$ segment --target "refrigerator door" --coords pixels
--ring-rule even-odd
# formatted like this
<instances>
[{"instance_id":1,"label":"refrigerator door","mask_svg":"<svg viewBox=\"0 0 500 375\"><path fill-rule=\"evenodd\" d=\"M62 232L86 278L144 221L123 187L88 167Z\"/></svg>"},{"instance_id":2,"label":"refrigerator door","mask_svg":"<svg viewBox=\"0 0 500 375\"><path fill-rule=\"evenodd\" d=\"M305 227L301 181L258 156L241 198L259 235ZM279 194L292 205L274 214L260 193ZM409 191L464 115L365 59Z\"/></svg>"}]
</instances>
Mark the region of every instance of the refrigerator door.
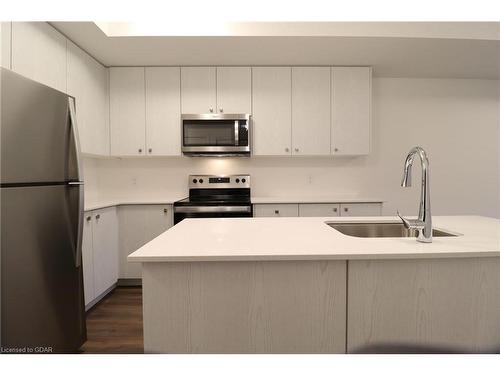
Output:
<instances>
[{"instance_id":1,"label":"refrigerator door","mask_svg":"<svg viewBox=\"0 0 500 375\"><path fill-rule=\"evenodd\" d=\"M1 123L1 186L21 184L48 184L64 181L77 181L81 180L78 167L78 139L70 109L72 103L70 98L65 94L21 76L6 69L1 69L1 96L2 100Z\"/></svg>"},{"instance_id":2,"label":"refrigerator door","mask_svg":"<svg viewBox=\"0 0 500 375\"><path fill-rule=\"evenodd\" d=\"M1 342L3 347L16 348L48 348L54 352L76 352L86 339L82 267L76 267L80 263L81 253L77 250L80 246L78 235L81 185L73 186L66 184L47 186L5 187L1 189L1 319Z\"/></svg>"}]
</instances>

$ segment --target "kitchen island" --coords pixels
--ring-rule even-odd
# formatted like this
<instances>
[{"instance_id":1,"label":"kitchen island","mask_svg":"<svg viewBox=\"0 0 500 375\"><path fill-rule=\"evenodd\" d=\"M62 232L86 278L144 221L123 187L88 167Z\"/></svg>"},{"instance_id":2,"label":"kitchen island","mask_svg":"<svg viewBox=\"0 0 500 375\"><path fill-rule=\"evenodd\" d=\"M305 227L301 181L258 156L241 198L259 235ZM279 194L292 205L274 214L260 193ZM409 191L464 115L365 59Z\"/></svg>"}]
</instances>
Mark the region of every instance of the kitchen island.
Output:
<instances>
[{"instance_id":1,"label":"kitchen island","mask_svg":"<svg viewBox=\"0 0 500 375\"><path fill-rule=\"evenodd\" d=\"M394 217L350 218L271 218L187 219L162 234L129 256L128 261L143 263L144 350L151 353L337 353L417 351L468 352L500 352L500 220L475 216L434 217L434 226L457 236L435 237L432 244L419 243L413 238L363 238L348 236L330 227L326 222L398 222Z\"/></svg>"}]
</instances>

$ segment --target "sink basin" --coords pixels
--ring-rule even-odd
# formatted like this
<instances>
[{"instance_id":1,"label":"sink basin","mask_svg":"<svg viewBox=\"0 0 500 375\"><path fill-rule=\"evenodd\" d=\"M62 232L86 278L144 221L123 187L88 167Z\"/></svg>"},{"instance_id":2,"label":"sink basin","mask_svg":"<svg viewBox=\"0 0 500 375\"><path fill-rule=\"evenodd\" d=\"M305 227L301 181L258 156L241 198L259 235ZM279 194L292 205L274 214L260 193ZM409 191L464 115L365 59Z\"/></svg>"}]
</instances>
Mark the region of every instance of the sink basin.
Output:
<instances>
[{"instance_id":1,"label":"sink basin","mask_svg":"<svg viewBox=\"0 0 500 375\"><path fill-rule=\"evenodd\" d=\"M326 224L344 234L349 236L369 238L390 237L417 237L417 231L412 229L405 228L403 224L399 222L326 222ZM455 237L458 235L438 229L433 229L433 237Z\"/></svg>"}]
</instances>

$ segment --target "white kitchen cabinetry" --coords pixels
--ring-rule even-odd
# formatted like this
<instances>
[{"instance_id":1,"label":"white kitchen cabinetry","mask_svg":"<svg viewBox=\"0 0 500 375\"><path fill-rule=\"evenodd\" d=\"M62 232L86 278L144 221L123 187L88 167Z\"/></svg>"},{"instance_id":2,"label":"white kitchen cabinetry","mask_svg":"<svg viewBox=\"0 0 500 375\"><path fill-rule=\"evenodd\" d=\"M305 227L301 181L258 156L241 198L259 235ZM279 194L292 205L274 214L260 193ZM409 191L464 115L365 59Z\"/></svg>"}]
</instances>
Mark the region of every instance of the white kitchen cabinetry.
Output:
<instances>
[{"instance_id":1,"label":"white kitchen cabinetry","mask_svg":"<svg viewBox=\"0 0 500 375\"><path fill-rule=\"evenodd\" d=\"M182 113L187 114L215 113L216 109L216 67L181 67L181 93Z\"/></svg>"},{"instance_id":2,"label":"white kitchen cabinetry","mask_svg":"<svg viewBox=\"0 0 500 375\"><path fill-rule=\"evenodd\" d=\"M117 67L115 68L110 68L110 118L111 140L111 154L118 156L144 155L146 153L145 124L145 68L141 67Z\"/></svg>"},{"instance_id":3,"label":"white kitchen cabinetry","mask_svg":"<svg viewBox=\"0 0 500 375\"><path fill-rule=\"evenodd\" d=\"M250 114L252 111L251 99L252 87L252 76L250 67L217 67L217 113L246 113Z\"/></svg>"},{"instance_id":4,"label":"white kitchen cabinetry","mask_svg":"<svg viewBox=\"0 0 500 375\"><path fill-rule=\"evenodd\" d=\"M146 122L146 145L147 149L145 153L149 155L181 155L180 108L180 67L147 67L145 70L145 92L146 100L145 104Z\"/></svg>"},{"instance_id":5,"label":"white kitchen cabinetry","mask_svg":"<svg viewBox=\"0 0 500 375\"><path fill-rule=\"evenodd\" d=\"M74 96L76 101L76 111L80 140L81 152L96 155L109 155L109 103L108 70L86 53L70 41L68 41L67 68L67 90L68 94Z\"/></svg>"},{"instance_id":6,"label":"white kitchen cabinetry","mask_svg":"<svg viewBox=\"0 0 500 375\"><path fill-rule=\"evenodd\" d=\"M99 296L114 285L118 278L118 219L115 206L94 211L92 217L93 222L92 227L93 250L94 270L94 279L95 297Z\"/></svg>"},{"instance_id":7,"label":"white kitchen cabinetry","mask_svg":"<svg viewBox=\"0 0 500 375\"><path fill-rule=\"evenodd\" d=\"M362 155L370 153L371 123L371 67L332 67L332 100L331 104L332 128L331 135L332 153L336 155Z\"/></svg>"},{"instance_id":8,"label":"white kitchen cabinetry","mask_svg":"<svg viewBox=\"0 0 500 375\"><path fill-rule=\"evenodd\" d=\"M84 215L83 233L82 240L82 260L83 272L84 286L85 306L89 305L89 303L93 301L95 297L94 278L94 268L93 249L92 226L92 213L88 212Z\"/></svg>"},{"instance_id":9,"label":"white kitchen cabinetry","mask_svg":"<svg viewBox=\"0 0 500 375\"><path fill-rule=\"evenodd\" d=\"M12 22L12 70L29 78L63 92L66 92L67 86L67 78L66 69L67 65L66 56L66 38L47 23L43 22Z\"/></svg>"},{"instance_id":10,"label":"white kitchen cabinetry","mask_svg":"<svg viewBox=\"0 0 500 375\"><path fill-rule=\"evenodd\" d=\"M255 204L254 207L254 214L253 212L254 217L297 217L299 212L297 204Z\"/></svg>"},{"instance_id":11,"label":"white kitchen cabinetry","mask_svg":"<svg viewBox=\"0 0 500 375\"><path fill-rule=\"evenodd\" d=\"M291 106L291 67L254 67L252 70L252 90L253 112L253 132L254 136L253 145L253 155L291 155L291 115L292 111Z\"/></svg>"},{"instance_id":12,"label":"white kitchen cabinetry","mask_svg":"<svg viewBox=\"0 0 500 375\"><path fill-rule=\"evenodd\" d=\"M380 216L382 208L382 203L346 203L340 205L340 216Z\"/></svg>"},{"instance_id":13,"label":"white kitchen cabinetry","mask_svg":"<svg viewBox=\"0 0 500 375\"><path fill-rule=\"evenodd\" d=\"M124 205L118 207L119 229L119 279L137 279L141 278L141 265L137 263L131 263L127 262L127 256L149 241L168 229L173 225L173 211L171 205Z\"/></svg>"},{"instance_id":14,"label":"white kitchen cabinetry","mask_svg":"<svg viewBox=\"0 0 500 375\"><path fill-rule=\"evenodd\" d=\"M292 67L292 154L295 155L330 155L330 150L330 67Z\"/></svg>"},{"instance_id":15,"label":"white kitchen cabinetry","mask_svg":"<svg viewBox=\"0 0 500 375\"><path fill-rule=\"evenodd\" d=\"M0 22L0 66L9 69L11 68L11 28L12 22Z\"/></svg>"},{"instance_id":16,"label":"white kitchen cabinetry","mask_svg":"<svg viewBox=\"0 0 500 375\"><path fill-rule=\"evenodd\" d=\"M299 204L299 217L333 217L340 216L340 204L334 203L317 203L312 204Z\"/></svg>"},{"instance_id":17,"label":"white kitchen cabinetry","mask_svg":"<svg viewBox=\"0 0 500 375\"><path fill-rule=\"evenodd\" d=\"M89 308L96 302L99 297L103 297L103 293L109 290L117 282L118 276L118 221L116 207L110 207L84 213L84 221L82 245L82 258L84 285L85 305Z\"/></svg>"}]
</instances>

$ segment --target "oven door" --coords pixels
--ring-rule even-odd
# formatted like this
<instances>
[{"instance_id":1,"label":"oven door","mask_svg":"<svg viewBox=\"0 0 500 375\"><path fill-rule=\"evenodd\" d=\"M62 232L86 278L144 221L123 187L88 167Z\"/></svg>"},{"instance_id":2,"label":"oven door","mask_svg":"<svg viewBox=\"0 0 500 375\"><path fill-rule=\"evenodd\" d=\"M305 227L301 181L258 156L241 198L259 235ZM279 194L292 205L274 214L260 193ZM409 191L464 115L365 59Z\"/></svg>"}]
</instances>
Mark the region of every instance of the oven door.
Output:
<instances>
[{"instance_id":1,"label":"oven door","mask_svg":"<svg viewBox=\"0 0 500 375\"><path fill-rule=\"evenodd\" d=\"M243 154L250 154L250 115L231 115L227 114L221 115L216 115L208 114L206 115L182 115L182 149L183 153L193 156L197 155Z\"/></svg>"},{"instance_id":2,"label":"oven door","mask_svg":"<svg viewBox=\"0 0 500 375\"><path fill-rule=\"evenodd\" d=\"M174 225L186 218L224 218L247 217L252 217L253 215L251 205L243 206L239 206L184 206L174 207Z\"/></svg>"}]
</instances>

